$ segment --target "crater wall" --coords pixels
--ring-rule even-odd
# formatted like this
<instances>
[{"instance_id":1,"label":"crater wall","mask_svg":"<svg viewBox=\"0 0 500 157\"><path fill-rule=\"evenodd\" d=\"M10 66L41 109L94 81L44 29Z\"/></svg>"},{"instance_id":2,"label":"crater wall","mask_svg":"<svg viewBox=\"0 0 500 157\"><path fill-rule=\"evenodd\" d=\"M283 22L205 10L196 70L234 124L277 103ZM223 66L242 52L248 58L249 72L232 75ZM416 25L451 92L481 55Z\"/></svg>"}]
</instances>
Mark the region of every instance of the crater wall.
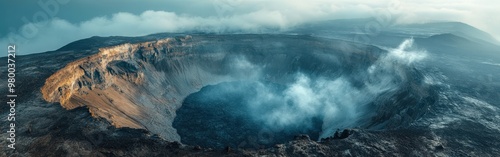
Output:
<instances>
[{"instance_id":1,"label":"crater wall","mask_svg":"<svg viewBox=\"0 0 500 157\"><path fill-rule=\"evenodd\" d=\"M360 73L364 73L387 52L376 47L335 40L330 40L305 36L269 35L197 35L171 38L135 44L124 44L100 49L99 53L73 62L58 71L48 78L41 90L44 99L49 102L58 102L65 108L69 110L81 107L87 107L92 116L105 118L118 128L123 127L145 129L170 141L180 141L180 137L172 126L172 122L176 115L175 111L180 107L184 98L205 86L232 81L258 81L262 80L285 85L295 82L296 73L302 73L313 79L318 78L335 79L342 77L349 80L354 88L366 88L368 80L362 79ZM398 84L405 84L408 80L406 75L410 75L413 71L399 71L398 78L393 80ZM390 114L376 117L378 121L390 120L394 115ZM371 108L388 109L372 103L365 103ZM368 122L371 117L358 120L364 120L367 127L376 125ZM412 102L425 95L412 95ZM384 92L387 97L394 95L389 92ZM401 111L394 111L396 115ZM382 111L386 113L393 111Z\"/></svg>"}]
</instances>

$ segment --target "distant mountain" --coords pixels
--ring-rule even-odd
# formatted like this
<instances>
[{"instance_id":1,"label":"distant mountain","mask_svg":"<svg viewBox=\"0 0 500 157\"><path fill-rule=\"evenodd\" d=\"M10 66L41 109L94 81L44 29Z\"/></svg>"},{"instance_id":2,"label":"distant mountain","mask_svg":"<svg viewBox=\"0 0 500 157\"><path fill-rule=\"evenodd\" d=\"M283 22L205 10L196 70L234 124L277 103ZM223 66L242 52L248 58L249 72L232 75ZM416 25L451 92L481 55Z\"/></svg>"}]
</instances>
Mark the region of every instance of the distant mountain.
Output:
<instances>
[{"instance_id":1,"label":"distant mountain","mask_svg":"<svg viewBox=\"0 0 500 157\"><path fill-rule=\"evenodd\" d=\"M397 32L398 30L402 31L415 33L430 34L436 35L437 34L443 34L447 33L466 38L473 41L482 42L487 42L499 45L499 42L495 39L489 34L485 32L467 24L460 22L437 22L433 23L417 24L399 25L392 29Z\"/></svg>"},{"instance_id":2,"label":"distant mountain","mask_svg":"<svg viewBox=\"0 0 500 157\"><path fill-rule=\"evenodd\" d=\"M432 53L441 54L445 53L452 55L457 55L459 54L468 58L494 59L500 61L500 55L499 46L480 40L474 40L453 34L450 33L440 34L435 35L425 38L420 38L414 39L419 46L424 48Z\"/></svg>"},{"instance_id":3,"label":"distant mountain","mask_svg":"<svg viewBox=\"0 0 500 157\"><path fill-rule=\"evenodd\" d=\"M351 40L357 35L365 34L371 37L382 35L388 35L394 37L428 37L440 34L451 34L465 38L477 42L486 42L498 45L500 45L500 43L489 34L470 25L460 22L435 22L420 24L406 24L384 23L380 23L374 18L362 18L358 19L346 19L322 21L300 25L288 32L290 33L309 34L317 36L328 37ZM377 26L381 26L379 30L375 30L374 24L380 24ZM366 30L367 26L370 30Z\"/></svg>"}]
</instances>

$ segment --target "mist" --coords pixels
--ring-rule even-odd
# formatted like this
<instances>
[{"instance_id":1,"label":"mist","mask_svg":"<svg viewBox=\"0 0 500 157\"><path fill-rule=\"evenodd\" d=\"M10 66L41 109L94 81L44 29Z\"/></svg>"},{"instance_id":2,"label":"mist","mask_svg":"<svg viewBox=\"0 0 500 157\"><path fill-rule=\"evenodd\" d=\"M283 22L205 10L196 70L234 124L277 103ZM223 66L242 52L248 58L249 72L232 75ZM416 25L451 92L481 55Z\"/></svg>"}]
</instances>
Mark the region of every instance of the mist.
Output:
<instances>
[{"instance_id":1,"label":"mist","mask_svg":"<svg viewBox=\"0 0 500 157\"><path fill-rule=\"evenodd\" d=\"M374 100L381 93L397 89L400 83L405 81L404 75L400 71L402 67L407 67L425 58L428 53L424 50L418 50L413 48L413 39L406 39L398 48L388 49L388 53L383 56L361 74L356 74L361 77L365 76L364 84L361 88L353 86L351 82L348 78L342 76L334 79L328 78L313 78L302 73L296 73L295 82L288 84L283 93L278 94L266 92L259 93L258 96L248 102L254 112L255 118L272 128L305 127L311 127L307 124L314 118L319 116L323 121L321 138L325 138L332 135L335 130L340 129L357 127L358 120L370 113L366 105ZM262 108L267 108L272 105L273 110L262 113ZM269 89L259 90L260 91L270 91ZM268 103L270 102L281 102L279 103Z\"/></svg>"},{"instance_id":2,"label":"mist","mask_svg":"<svg viewBox=\"0 0 500 157\"><path fill-rule=\"evenodd\" d=\"M426 50L416 49L413 45L413 39L406 39L396 48L386 48L387 52L381 55L369 68L365 69L354 75L362 80L362 85L354 85L352 77L342 76L332 78L313 76L305 72L298 72L293 75L293 80L285 83L274 83L262 78L266 75L262 73L264 66L254 64L242 57L234 57L233 62L232 77L239 81L223 85L213 89L209 92L204 92L198 99L209 102L223 99L223 102L232 103L228 106L236 106L238 116L252 119L265 130L277 134L285 130L292 131L306 132L310 130L321 130L320 139L332 136L337 129L356 128L362 124L361 120L369 119L373 111L367 106L383 93L399 89L401 83L406 81L404 69L413 66L426 58L427 54ZM315 128L317 122L321 123L320 128ZM241 97L234 100L235 93Z\"/></svg>"}]
</instances>

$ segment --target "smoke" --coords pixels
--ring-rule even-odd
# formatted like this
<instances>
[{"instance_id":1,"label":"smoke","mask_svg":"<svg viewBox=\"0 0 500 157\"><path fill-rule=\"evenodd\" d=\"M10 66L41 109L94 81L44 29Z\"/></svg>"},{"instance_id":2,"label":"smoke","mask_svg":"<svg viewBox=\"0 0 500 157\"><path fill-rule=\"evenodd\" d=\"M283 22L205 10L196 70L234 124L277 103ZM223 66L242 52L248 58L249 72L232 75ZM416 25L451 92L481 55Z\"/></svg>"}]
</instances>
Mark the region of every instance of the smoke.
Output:
<instances>
[{"instance_id":1,"label":"smoke","mask_svg":"<svg viewBox=\"0 0 500 157\"><path fill-rule=\"evenodd\" d=\"M367 69L356 75L363 78L363 87L354 87L349 77L327 78L322 77L314 78L302 73L296 73L294 81L284 85L284 89L279 90L265 82L257 82L253 90L257 91L255 95L248 99L246 103L251 116L256 120L260 122L271 130L295 129L300 129L305 130L312 129L314 120L319 118L322 122L322 133L319 138L324 138L333 135L333 132L338 129L356 127L359 120L370 113L366 105L371 102L382 93L398 89L400 83L405 81L404 69L409 66L425 58L426 54L426 50L418 50L413 47L413 39L407 39L401 43L399 47L394 49L388 48L388 53L383 55L372 65ZM241 58L237 61L241 62L240 67L256 69L254 65L249 65L249 62ZM230 90L233 91L243 91L247 89Z\"/></svg>"}]
</instances>

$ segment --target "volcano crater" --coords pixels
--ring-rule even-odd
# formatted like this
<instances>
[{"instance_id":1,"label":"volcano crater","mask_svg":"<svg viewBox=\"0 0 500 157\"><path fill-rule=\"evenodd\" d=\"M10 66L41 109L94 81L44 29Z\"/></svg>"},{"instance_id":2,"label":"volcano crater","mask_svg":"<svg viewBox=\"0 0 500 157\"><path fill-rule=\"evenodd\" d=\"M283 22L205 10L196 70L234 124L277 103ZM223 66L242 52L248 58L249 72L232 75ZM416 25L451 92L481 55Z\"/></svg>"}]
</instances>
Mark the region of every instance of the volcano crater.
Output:
<instances>
[{"instance_id":1,"label":"volcano crater","mask_svg":"<svg viewBox=\"0 0 500 157\"><path fill-rule=\"evenodd\" d=\"M431 87L423 85L421 73L410 65L389 57L391 52L373 46L301 35L192 35L134 44L124 44L100 49L97 54L74 61L48 78L41 90L45 100L49 102L59 102L66 110L86 106L92 116L107 119L116 127L124 127L147 130L169 141L180 141L185 144L219 148L227 146L250 147L254 144L268 146L289 140L296 134L307 134L315 140L333 135L334 130L346 128L364 128L383 129L403 127L424 114L425 110L414 110L434 100L435 94L431 91Z\"/></svg>"}]
</instances>

